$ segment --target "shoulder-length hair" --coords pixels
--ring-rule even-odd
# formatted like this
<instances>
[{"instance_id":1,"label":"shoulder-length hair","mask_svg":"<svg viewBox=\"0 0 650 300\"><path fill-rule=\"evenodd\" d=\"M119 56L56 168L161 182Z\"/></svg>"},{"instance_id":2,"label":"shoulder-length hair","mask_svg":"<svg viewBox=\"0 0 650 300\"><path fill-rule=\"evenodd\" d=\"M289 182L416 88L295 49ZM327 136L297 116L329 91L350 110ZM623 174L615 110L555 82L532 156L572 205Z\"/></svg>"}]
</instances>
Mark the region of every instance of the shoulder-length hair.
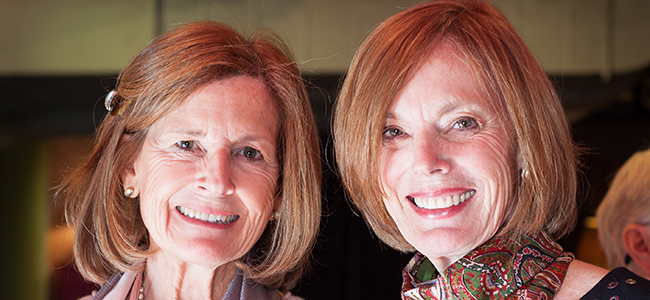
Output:
<instances>
[{"instance_id":1,"label":"shoulder-length hair","mask_svg":"<svg viewBox=\"0 0 650 300\"><path fill-rule=\"evenodd\" d=\"M303 81L298 69L285 46L278 38L263 31L247 39L229 27L215 22L197 22L181 26L156 38L138 54L119 75L112 104L114 109L105 118L96 132L94 149L83 165L66 179L58 189L56 197L66 201L66 219L75 227L74 250L76 262L84 277L101 285L116 271L131 272L139 270L150 252L147 231L141 218L138 202L124 196L120 173L133 164L141 148L149 127L164 115L171 113L194 91L214 81L236 76L250 76L260 79L267 87L279 111L280 128L278 140L281 168L274 205L280 216L267 227L267 232L238 264L250 278L272 288L288 289L292 287L307 266L319 226L321 213L320 184L320 159L317 130ZM122 139L123 134L130 134L130 138Z\"/></svg>"},{"instance_id":2,"label":"shoulder-length hair","mask_svg":"<svg viewBox=\"0 0 650 300\"><path fill-rule=\"evenodd\" d=\"M379 25L362 44L355 55L337 101L333 128L337 165L349 197L381 240L393 248L407 252L415 250L403 237L382 202L383 193L380 179L379 157L382 133L388 109L438 44L445 40L450 41L465 62L473 69L485 94L494 107L502 113L501 121L514 138L512 149L523 175L516 185L515 198L509 202L509 215L498 234L504 235L531 234L542 230L557 238L572 230L576 216L576 203L577 169L576 152L560 101L548 78L504 16L486 1L469 0L465 1L438 1L420 4L391 17Z\"/></svg>"},{"instance_id":3,"label":"shoulder-length hair","mask_svg":"<svg viewBox=\"0 0 650 300\"><path fill-rule=\"evenodd\" d=\"M605 253L609 267L613 268L625 266L625 257L628 253L623 242L623 232L627 225L638 224L650 225L650 150L644 150L636 153L626 161L616 174L607 193L598 208L596 215L598 227L598 236L602 247Z\"/></svg>"}]
</instances>

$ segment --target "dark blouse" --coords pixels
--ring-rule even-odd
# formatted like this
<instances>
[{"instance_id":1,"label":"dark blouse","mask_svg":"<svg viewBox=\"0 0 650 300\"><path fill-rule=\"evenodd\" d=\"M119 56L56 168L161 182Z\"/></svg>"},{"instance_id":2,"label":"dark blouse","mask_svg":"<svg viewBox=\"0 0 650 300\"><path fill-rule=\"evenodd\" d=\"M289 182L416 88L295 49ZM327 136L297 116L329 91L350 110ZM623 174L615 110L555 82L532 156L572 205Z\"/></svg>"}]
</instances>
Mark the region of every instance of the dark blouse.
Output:
<instances>
[{"instance_id":1,"label":"dark blouse","mask_svg":"<svg viewBox=\"0 0 650 300\"><path fill-rule=\"evenodd\" d=\"M621 267L611 271L599 281L597 285L581 298L581 300L642 300L650 299L650 282L625 268Z\"/></svg>"}]
</instances>

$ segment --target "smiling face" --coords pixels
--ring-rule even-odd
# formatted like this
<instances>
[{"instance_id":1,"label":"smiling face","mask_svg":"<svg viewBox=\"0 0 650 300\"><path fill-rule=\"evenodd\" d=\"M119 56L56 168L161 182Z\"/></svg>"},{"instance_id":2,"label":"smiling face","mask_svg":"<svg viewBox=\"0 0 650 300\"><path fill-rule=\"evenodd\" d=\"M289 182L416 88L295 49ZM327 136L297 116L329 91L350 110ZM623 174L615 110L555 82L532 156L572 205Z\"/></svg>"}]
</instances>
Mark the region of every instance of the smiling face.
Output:
<instances>
[{"instance_id":1,"label":"smiling face","mask_svg":"<svg viewBox=\"0 0 650 300\"><path fill-rule=\"evenodd\" d=\"M503 223L506 215L506 206L513 189L515 161L511 148L512 138L506 133L497 113L479 87L477 78L448 42L436 47L426 62L404 89L389 109L385 125L380 159L382 184L386 196L384 202L388 211L406 240L431 260L438 270L444 270L452 263L492 237Z\"/></svg>"},{"instance_id":2,"label":"smiling face","mask_svg":"<svg viewBox=\"0 0 650 300\"><path fill-rule=\"evenodd\" d=\"M272 213L274 195L280 167L277 156L279 127L278 112L265 86L260 80L251 77L240 76L211 83L194 92L178 107L154 123L149 129L140 153L133 166L123 177L124 186L134 188L139 195L142 217L150 235L151 247L170 255L177 260L215 267L242 257L260 237Z\"/></svg>"}]
</instances>

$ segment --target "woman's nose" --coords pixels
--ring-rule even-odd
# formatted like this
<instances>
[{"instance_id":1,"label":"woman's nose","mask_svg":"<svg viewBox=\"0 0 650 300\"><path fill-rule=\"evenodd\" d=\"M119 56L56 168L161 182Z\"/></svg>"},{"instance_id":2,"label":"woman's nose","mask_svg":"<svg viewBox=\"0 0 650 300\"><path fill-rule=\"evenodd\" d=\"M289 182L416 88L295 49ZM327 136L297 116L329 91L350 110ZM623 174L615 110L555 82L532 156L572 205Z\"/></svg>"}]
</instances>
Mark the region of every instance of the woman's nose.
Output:
<instances>
[{"instance_id":1,"label":"woman's nose","mask_svg":"<svg viewBox=\"0 0 650 300\"><path fill-rule=\"evenodd\" d=\"M203 191L220 196L226 196L233 195L235 191L235 186L232 181L231 158L230 152L225 151L221 151L223 152L215 153L211 158L208 154L203 160L203 165L202 169L199 173L196 182L198 188Z\"/></svg>"},{"instance_id":2,"label":"woman's nose","mask_svg":"<svg viewBox=\"0 0 650 300\"><path fill-rule=\"evenodd\" d=\"M423 137L425 138L416 139L415 142L413 152L413 167L416 173L423 175L427 175L437 173L445 174L449 172L451 168L451 164L444 150L444 141L429 137Z\"/></svg>"}]
</instances>

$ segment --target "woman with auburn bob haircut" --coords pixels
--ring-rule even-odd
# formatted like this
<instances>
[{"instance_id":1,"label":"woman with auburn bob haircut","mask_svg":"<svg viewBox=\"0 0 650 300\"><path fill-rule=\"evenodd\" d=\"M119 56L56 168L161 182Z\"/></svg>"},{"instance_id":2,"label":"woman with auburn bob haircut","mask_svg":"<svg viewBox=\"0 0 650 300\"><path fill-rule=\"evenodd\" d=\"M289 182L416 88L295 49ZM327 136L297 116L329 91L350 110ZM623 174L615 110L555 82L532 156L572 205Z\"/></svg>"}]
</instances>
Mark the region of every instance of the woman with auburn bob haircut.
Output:
<instances>
[{"instance_id":1,"label":"woman with auburn bob haircut","mask_svg":"<svg viewBox=\"0 0 650 300\"><path fill-rule=\"evenodd\" d=\"M621 270L608 275L606 270L576 260L554 241L572 230L576 219L577 153L559 100L548 78L506 19L487 1L469 0L465 1L437 1L420 4L389 18L377 27L357 50L337 101L333 126L336 158L343 183L351 200L380 239L393 248L403 252L417 252L403 272L402 299L579 299L607 275L587 296L603 297L602 291L617 293L634 286L621 284L615 290L604 287L615 278L632 278L633 274Z\"/></svg>"},{"instance_id":2,"label":"woman with auburn bob haircut","mask_svg":"<svg viewBox=\"0 0 650 300\"><path fill-rule=\"evenodd\" d=\"M60 186L56 196L66 201L66 218L75 228L74 251L77 267L86 279L104 286L92 299L279 299L292 297L287 291L292 288L306 267L318 230L321 211L320 186L320 162L317 132L304 84L297 67L283 44L272 35L261 33L247 40L229 27L215 22L200 22L183 25L156 38L138 54L120 74L115 89L106 98L107 115L96 132L96 144L88 160Z\"/></svg>"}]
</instances>

